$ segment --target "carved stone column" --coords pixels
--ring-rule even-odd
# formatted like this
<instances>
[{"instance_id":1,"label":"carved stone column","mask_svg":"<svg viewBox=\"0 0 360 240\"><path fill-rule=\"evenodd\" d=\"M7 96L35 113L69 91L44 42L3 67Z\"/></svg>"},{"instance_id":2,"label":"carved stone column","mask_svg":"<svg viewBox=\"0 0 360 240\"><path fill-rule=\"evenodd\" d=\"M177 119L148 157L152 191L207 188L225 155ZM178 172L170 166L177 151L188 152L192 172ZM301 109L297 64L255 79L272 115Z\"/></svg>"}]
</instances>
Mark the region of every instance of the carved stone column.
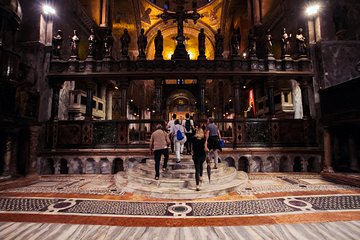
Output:
<instances>
[{"instance_id":1,"label":"carved stone column","mask_svg":"<svg viewBox=\"0 0 360 240\"><path fill-rule=\"evenodd\" d=\"M155 113L158 117L159 116L162 114L162 99L163 93L162 82L162 78L157 78L153 81L155 81Z\"/></svg>"},{"instance_id":2,"label":"carved stone column","mask_svg":"<svg viewBox=\"0 0 360 240\"><path fill-rule=\"evenodd\" d=\"M37 174L38 170L37 158L39 149L39 137L41 129L41 126L38 125L34 125L30 127L30 143L29 156L29 160L28 173L32 175L35 174Z\"/></svg>"},{"instance_id":3,"label":"carved stone column","mask_svg":"<svg viewBox=\"0 0 360 240\"><path fill-rule=\"evenodd\" d=\"M126 119L127 117L127 92L129 84L129 80L126 78L117 81L119 87L121 103L120 105L120 109L121 119Z\"/></svg>"},{"instance_id":4,"label":"carved stone column","mask_svg":"<svg viewBox=\"0 0 360 240\"><path fill-rule=\"evenodd\" d=\"M53 90L52 101L51 116L51 120L58 120L59 102L60 89L61 89L63 85L63 81L57 81L52 83L51 82L51 86Z\"/></svg>"},{"instance_id":5,"label":"carved stone column","mask_svg":"<svg viewBox=\"0 0 360 240\"><path fill-rule=\"evenodd\" d=\"M113 95L113 88L112 86L108 86L106 90L106 120L112 120L112 107L113 103L112 105Z\"/></svg>"},{"instance_id":6,"label":"carved stone column","mask_svg":"<svg viewBox=\"0 0 360 240\"><path fill-rule=\"evenodd\" d=\"M5 141L5 145L4 158L4 164L2 176L5 177L11 177L10 171L10 167L12 152L12 144L13 144L12 140L11 135L7 135Z\"/></svg>"},{"instance_id":7,"label":"carved stone column","mask_svg":"<svg viewBox=\"0 0 360 240\"><path fill-rule=\"evenodd\" d=\"M197 117L200 119L204 118L206 113L205 100L205 93L206 79L204 78L199 78L198 81L200 89L200 116Z\"/></svg>"},{"instance_id":8,"label":"carved stone column","mask_svg":"<svg viewBox=\"0 0 360 240\"><path fill-rule=\"evenodd\" d=\"M311 118L310 112L309 99L309 83L307 79L301 79L297 81L301 84L300 85L302 97L303 113L303 117L304 119L308 119Z\"/></svg>"},{"instance_id":9,"label":"carved stone column","mask_svg":"<svg viewBox=\"0 0 360 240\"><path fill-rule=\"evenodd\" d=\"M86 81L86 92L87 94L85 118L87 120L91 120L93 116L93 103L92 105L93 99L93 95L94 89L96 86L96 84L90 79L89 78L87 83Z\"/></svg>"},{"instance_id":10,"label":"carved stone column","mask_svg":"<svg viewBox=\"0 0 360 240\"><path fill-rule=\"evenodd\" d=\"M330 173L334 172L333 168L332 167L332 151L331 136L331 132L329 128L330 127L324 127L323 138L324 136L324 156L322 173Z\"/></svg>"},{"instance_id":11,"label":"carved stone column","mask_svg":"<svg viewBox=\"0 0 360 240\"><path fill-rule=\"evenodd\" d=\"M240 78L236 77L233 77L232 81L234 100L234 108L235 118L242 118L242 110L241 112L242 106L243 92L241 89L241 82Z\"/></svg>"},{"instance_id":12,"label":"carved stone column","mask_svg":"<svg viewBox=\"0 0 360 240\"><path fill-rule=\"evenodd\" d=\"M275 80L273 78L269 78L271 79L268 79L266 84L267 90L267 95L269 104L268 109L269 107L269 116L270 118L274 118L275 116L275 109L274 94Z\"/></svg>"},{"instance_id":13,"label":"carved stone column","mask_svg":"<svg viewBox=\"0 0 360 240\"><path fill-rule=\"evenodd\" d=\"M262 7L261 0L248 0L248 10L250 18L249 20L251 24L256 25L256 24L260 24L262 21Z\"/></svg>"}]
</instances>

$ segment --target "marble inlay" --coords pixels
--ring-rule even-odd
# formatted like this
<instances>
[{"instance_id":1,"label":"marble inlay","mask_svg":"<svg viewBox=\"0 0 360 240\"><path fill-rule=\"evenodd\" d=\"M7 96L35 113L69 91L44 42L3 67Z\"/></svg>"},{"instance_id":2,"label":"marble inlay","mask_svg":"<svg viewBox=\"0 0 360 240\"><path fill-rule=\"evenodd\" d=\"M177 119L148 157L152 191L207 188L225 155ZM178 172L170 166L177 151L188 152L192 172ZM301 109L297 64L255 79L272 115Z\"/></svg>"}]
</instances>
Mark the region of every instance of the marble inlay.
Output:
<instances>
[{"instance_id":1,"label":"marble inlay","mask_svg":"<svg viewBox=\"0 0 360 240\"><path fill-rule=\"evenodd\" d=\"M0 222L0 235L2 240L24 239L49 240L76 240L80 239L93 240L110 240L115 239L138 240L188 240L192 239L197 240L203 239L220 240L242 240L257 239L272 240L276 239L281 240L317 239L338 240L347 239L345 240L359 239L360 233L360 221L346 221L342 222L307 223L303 224L273 224L257 226L232 226L218 227L214 226L204 227L132 227L112 226L90 225L55 224L47 223Z\"/></svg>"}]
</instances>

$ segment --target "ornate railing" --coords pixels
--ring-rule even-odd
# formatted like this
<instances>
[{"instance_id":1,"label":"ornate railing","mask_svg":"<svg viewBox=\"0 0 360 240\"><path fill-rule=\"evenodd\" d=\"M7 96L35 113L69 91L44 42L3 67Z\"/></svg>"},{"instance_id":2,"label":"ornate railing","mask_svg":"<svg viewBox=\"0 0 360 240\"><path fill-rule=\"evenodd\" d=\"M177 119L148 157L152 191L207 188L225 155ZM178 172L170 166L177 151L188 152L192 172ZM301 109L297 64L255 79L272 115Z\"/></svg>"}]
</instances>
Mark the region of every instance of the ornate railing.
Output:
<instances>
[{"instance_id":1,"label":"ornate railing","mask_svg":"<svg viewBox=\"0 0 360 240\"><path fill-rule=\"evenodd\" d=\"M46 148L76 149L81 148L140 148L148 146L151 134L154 130L156 125L164 121L150 120L135 120L113 121L85 121L64 121L48 122L46 125ZM216 123L219 127L222 136L226 143L226 147L236 148L243 147L304 147L317 145L316 136L316 128L314 120L291 119L255 119L237 120L229 119L227 120L216 120ZM206 127L206 122L200 122L201 126Z\"/></svg>"}]
</instances>

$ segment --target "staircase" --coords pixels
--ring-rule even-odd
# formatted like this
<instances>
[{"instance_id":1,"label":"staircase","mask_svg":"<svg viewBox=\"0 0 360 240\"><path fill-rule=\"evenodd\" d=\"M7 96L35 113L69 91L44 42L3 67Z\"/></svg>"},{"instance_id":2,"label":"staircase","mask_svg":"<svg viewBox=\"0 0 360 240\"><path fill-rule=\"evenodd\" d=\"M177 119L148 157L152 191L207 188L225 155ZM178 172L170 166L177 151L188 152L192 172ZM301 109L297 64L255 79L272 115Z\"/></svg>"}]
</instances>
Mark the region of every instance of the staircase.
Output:
<instances>
[{"instance_id":1,"label":"staircase","mask_svg":"<svg viewBox=\"0 0 360 240\"><path fill-rule=\"evenodd\" d=\"M160 176L159 180L155 180L155 163L153 159L149 159L144 163L139 163L126 172L118 172L115 176L117 187L125 191L157 198L178 199L189 199L214 197L226 194L233 191L242 186L244 186L248 179L247 174L243 172L238 172L234 167L227 167L227 165L219 162L218 169L213 169L213 162L211 165L211 178L209 182L206 167L206 162L204 163L203 178L200 191L196 191L195 170L191 155L183 155L180 163L175 163L176 160L174 156L170 156L168 164L168 170L164 171L160 170ZM162 168L162 159L160 166Z\"/></svg>"}]
</instances>

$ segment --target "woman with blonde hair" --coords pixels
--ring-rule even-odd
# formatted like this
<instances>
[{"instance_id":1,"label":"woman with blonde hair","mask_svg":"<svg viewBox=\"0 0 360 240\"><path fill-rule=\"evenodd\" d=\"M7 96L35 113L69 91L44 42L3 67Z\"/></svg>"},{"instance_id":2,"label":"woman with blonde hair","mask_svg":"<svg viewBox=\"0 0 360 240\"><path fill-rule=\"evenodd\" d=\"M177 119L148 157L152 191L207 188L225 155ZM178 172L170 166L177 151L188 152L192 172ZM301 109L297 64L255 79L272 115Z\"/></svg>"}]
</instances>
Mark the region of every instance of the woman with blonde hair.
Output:
<instances>
[{"instance_id":1,"label":"woman with blonde hair","mask_svg":"<svg viewBox=\"0 0 360 240\"><path fill-rule=\"evenodd\" d=\"M203 129L198 125L196 128L196 131L194 136L192 140L193 148L193 156L192 158L194 162L195 168L195 169L196 191L200 191L200 182L202 179L203 168L203 164L206 158L205 147L205 137Z\"/></svg>"}]
</instances>

